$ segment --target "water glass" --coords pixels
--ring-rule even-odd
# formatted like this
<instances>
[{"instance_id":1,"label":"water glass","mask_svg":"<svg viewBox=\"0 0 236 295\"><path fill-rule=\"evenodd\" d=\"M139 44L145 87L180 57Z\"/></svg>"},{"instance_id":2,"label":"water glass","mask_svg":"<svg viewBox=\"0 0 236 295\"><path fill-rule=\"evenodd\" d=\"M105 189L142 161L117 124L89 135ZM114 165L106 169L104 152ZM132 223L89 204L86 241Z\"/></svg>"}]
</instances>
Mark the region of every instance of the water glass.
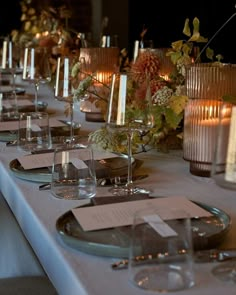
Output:
<instances>
[{"instance_id":1,"label":"water glass","mask_svg":"<svg viewBox=\"0 0 236 295\"><path fill-rule=\"evenodd\" d=\"M226 102L224 102L220 108L220 112L217 136L216 143L214 147L214 155L212 167L211 172L211 177L215 180L216 184L222 187L229 189L236 190L236 106Z\"/></svg>"},{"instance_id":2,"label":"water glass","mask_svg":"<svg viewBox=\"0 0 236 295\"><path fill-rule=\"evenodd\" d=\"M51 143L51 137L49 121L49 117L48 113L44 112L24 112L19 114L19 119L18 138L17 143L18 149L29 152L41 150L50 149L52 144Z\"/></svg>"},{"instance_id":3,"label":"water glass","mask_svg":"<svg viewBox=\"0 0 236 295\"><path fill-rule=\"evenodd\" d=\"M192 246L191 223L190 218L185 217L181 219L162 220L158 212L158 208L148 208L136 212L134 216L132 228L132 233L130 241L129 262L129 280L137 287L147 290L162 292L176 291L190 288L195 284L194 278L192 252Z\"/></svg>"},{"instance_id":4,"label":"water glass","mask_svg":"<svg viewBox=\"0 0 236 295\"><path fill-rule=\"evenodd\" d=\"M62 146L57 147L54 151L54 156L52 170L51 189L51 193L56 197L60 199L72 200L87 199L94 197L96 193L96 179L95 166L93 152L92 148L88 146L84 148L80 146L76 145L72 145L69 143Z\"/></svg>"}]
</instances>

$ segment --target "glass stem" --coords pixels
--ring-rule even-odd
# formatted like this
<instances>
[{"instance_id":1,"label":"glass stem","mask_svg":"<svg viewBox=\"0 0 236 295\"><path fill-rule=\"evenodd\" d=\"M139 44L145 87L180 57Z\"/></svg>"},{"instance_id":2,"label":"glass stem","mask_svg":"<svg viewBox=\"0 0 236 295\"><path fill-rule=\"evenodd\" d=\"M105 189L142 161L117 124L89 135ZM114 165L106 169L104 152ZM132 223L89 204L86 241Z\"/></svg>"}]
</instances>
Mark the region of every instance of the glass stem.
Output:
<instances>
[{"instance_id":1,"label":"glass stem","mask_svg":"<svg viewBox=\"0 0 236 295\"><path fill-rule=\"evenodd\" d=\"M133 183L132 178L132 141L133 133L130 128L129 126L127 134L128 152L128 171L127 186L131 185Z\"/></svg>"},{"instance_id":2,"label":"glass stem","mask_svg":"<svg viewBox=\"0 0 236 295\"><path fill-rule=\"evenodd\" d=\"M37 113L38 109L38 96L39 84L37 81L35 84L35 103L34 101L35 106L35 110Z\"/></svg>"}]
</instances>

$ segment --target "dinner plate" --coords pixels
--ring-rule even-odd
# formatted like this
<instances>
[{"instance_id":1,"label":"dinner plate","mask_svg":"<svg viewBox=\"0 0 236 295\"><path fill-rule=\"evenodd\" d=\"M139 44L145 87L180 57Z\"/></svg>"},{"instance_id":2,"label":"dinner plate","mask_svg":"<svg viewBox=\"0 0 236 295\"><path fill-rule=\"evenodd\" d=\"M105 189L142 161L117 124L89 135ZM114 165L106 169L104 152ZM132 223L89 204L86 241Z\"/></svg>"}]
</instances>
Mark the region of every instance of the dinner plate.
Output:
<instances>
[{"instance_id":1,"label":"dinner plate","mask_svg":"<svg viewBox=\"0 0 236 295\"><path fill-rule=\"evenodd\" d=\"M6 94L8 93L12 93L13 89L13 87L9 85L0 85L0 93ZM16 87L16 91L15 89L17 95L23 94L25 93L25 89L20 87Z\"/></svg>"},{"instance_id":2,"label":"dinner plate","mask_svg":"<svg viewBox=\"0 0 236 295\"><path fill-rule=\"evenodd\" d=\"M73 214L71 210L59 217L56 223L56 229L63 242L74 249L94 255L109 257L128 258L129 244L129 239L131 232L131 227L129 226L113 228L103 230L91 231L87 232L83 231ZM192 219L192 233L194 250L200 250L213 248L218 246L224 239L231 225L231 219L225 212L215 207L200 203L194 202L198 205L213 214L211 217L195 218Z\"/></svg>"},{"instance_id":3,"label":"dinner plate","mask_svg":"<svg viewBox=\"0 0 236 295\"><path fill-rule=\"evenodd\" d=\"M33 101L31 105L18 105L18 111L21 112L31 112L33 111L34 113L35 109L34 103ZM48 104L47 102L39 101L38 100L37 107L38 111L43 112L47 110ZM8 112L9 114L10 112L14 107L14 106L11 108L6 109L3 105L3 115L5 115L7 119Z\"/></svg>"},{"instance_id":4,"label":"dinner plate","mask_svg":"<svg viewBox=\"0 0 236 295\"><path fill-rule=\"evenodd\" d=\"M128 159L126 155L118 155L117 157L104 159L95 161L95 165L96 175L97 179L117 176L127 174L128 164ZM15 176L24 180L35 182L46 183L51 182L51 174L50 167L31 169L25 170L21 165L17 159L13 159L9 165L10 169ZM132 161L133 169L140 165L139 161L133 158Z\"/></svg>"},{"instance_id":5,"label":"dinner plate","mask_svg":"<svg viewBox=\"0 0 236 295\"><path fill-rule=\"evenodd\" d=\"M69 139L70 133L70 122L63 120L59 120L65 124L65 126L55 127L51 127L51 132L52 142L55 143L63 143L63 139L64 141L66 140L65 138L67 135ZM0 141L2 142L6 142L13 141L17 139L17 131L1 131L0 134ZM75 123L74 128L74 133L76 137L77 135L78 137L81 126L81 124L79 123ZM19 120L18 119L7 117L7 114L5 114L5 120L3 121L17 120Z\"/></svg>"}]
</instances>

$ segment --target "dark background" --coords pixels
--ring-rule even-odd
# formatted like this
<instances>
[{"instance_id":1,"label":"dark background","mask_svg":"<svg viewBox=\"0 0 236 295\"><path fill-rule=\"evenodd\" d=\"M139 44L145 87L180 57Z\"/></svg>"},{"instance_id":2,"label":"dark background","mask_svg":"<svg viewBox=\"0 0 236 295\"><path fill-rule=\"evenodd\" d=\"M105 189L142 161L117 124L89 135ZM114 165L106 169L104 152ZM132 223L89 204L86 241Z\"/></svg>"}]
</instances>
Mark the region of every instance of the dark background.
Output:
<instances>
[{"instance_id":1,"label":"dark background","mask_svg":"<svg viewBox=\"0 0 236 295\"><path fill-rule=\"evenodd\" d=\"M201 35L210 39L217 31L232 15L236 14L236 7L235 9L236 0L221 1L219 5L215 0L181 1L170 1L146 0L142 1L132 0L127 0L129 3L129 12L123 11L121 4L120 11L115 12L121 17L117 18L121 25L124 20L124 16L128 14L128 28L125 34L128 34L128 44L123 44L132 52L134 41L140 39L140 33L144 27L148 29L144 39L149 40L153 40L155 47L170 47L172 42L178 40L188 38L182 32L184 24L186 18L189 18L191 22L195 16L199 18L200 22L200 31ZM236 63L236 44L235 40L236 24L236 15L235 15L217 35L209 45L215 52L215 54L222 54L224 57L224 62ZM0 35L4 36L10 33L12 29L21 27L20 16L21 18L20 0L7 0L1 8L0 27ZM77 20L83 15L79 14ZM49 0L47 4L54 2ZM73 1L65 0L66 3Z\"/></svg>"},{"instance_id":2,"label":"dark background","mask_svg":"<svg viewBox=\"0 0 236 295\"><path fill-rule=\"evenodd\" d=\"M218 1L208 0L188 1L184 0L180 1L165 1L145 0L143 1L129 0L130 7L129 40L138 40L143 27L144 26L148 28L145 38L154 40L155 47L170 47L172 41L188 38L182 33L186 17L191 21L195 16L199 18L200 22L200 31L201 35L210 39L225 22L234 14L236 14L235 4L236 4L236 0ZM236 62L236 45L235 41L236 23L236 15L225 26L217 35L209 45L215 52L215 54L222 54L225 62Z\"/></svg>"}]
</instances>

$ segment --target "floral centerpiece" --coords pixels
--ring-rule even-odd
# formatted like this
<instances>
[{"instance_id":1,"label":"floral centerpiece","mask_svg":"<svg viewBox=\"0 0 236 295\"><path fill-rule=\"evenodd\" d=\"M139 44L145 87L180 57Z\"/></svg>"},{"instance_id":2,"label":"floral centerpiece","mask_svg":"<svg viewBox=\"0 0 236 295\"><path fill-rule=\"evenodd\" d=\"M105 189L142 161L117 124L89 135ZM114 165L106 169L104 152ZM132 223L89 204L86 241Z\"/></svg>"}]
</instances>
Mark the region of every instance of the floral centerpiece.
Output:
<instances>
[{"instance_id":1,"label":"floral centerpiece","mask_svg":"<svg viewBox=\"0 0 236 295\"><path fill-rule=\"evenodd\" d=\"M196 57L194 45L198 43L206 43L207 39L201 36L199 32L199 20L194 17L192 34L190 29L189 18L185 21L183 33L188 36L188 40L181 40L171 43L172 47L167 53L174 65L174 71L170 73L168 79L164 79L160 73L161 61L155 51L148 49L139 54L135 62L132 62L124 69L132 73L143 73L143 81L147 73L149 74L151 95L151 106L155 121L155 126L144 136L140 136L138 133L134 135L133 144L133 152L137 151L141 146L144 147L148 145L163 151L167 151L173 148L182 148L183 125L184 111L188 98L185 94L185 66L193 62ZM125 153L127 148L125 144L126 138L126 134L116 133L110 134L105 125L103 127L90 134L89 138L94 144L103 149ZM145 94L140 91L135 93L132 98L128 100L127 110L129 114L142 111L146 107L143 104ZM207 53L208 58L213 58L213 51L208 48ZM105 115L106 106L103 98L103 107Z\"/></svg>"}]
</instances>

